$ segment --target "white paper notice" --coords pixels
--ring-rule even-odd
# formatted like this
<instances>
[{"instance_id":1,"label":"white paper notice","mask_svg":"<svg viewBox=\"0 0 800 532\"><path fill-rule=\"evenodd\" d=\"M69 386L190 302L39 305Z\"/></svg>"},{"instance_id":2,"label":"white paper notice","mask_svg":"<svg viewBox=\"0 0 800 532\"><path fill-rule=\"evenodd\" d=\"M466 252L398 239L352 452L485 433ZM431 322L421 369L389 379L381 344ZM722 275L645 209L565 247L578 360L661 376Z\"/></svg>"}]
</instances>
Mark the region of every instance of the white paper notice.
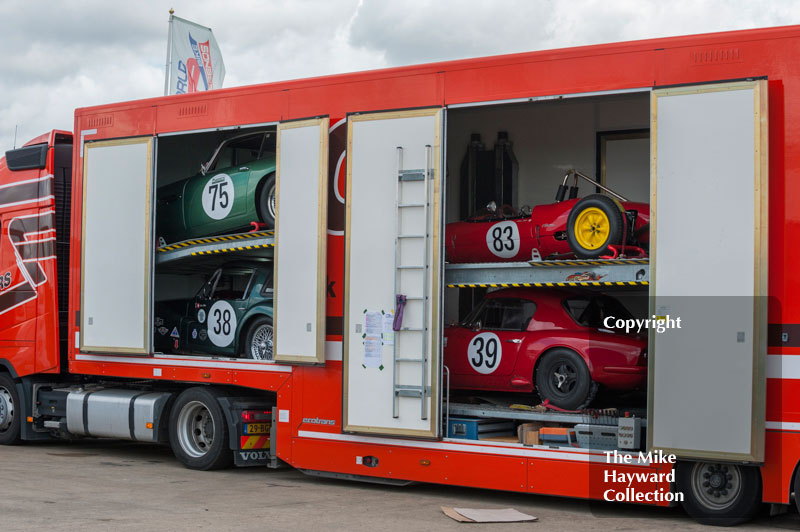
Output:
<instances>
[{"instance_id":1,"label":"white paper notice","mask_svg":"<svg viewBox=\"0 0 800 532\"><path fill-rule=\"evenodd\" d=\"M381 366L382 350L382 342L379 336L368 336L364 338L364 354L363 365L368 368L378 368Z\"/></svg>"},{"instance_id":2,"label":"white paper notice","mask_svg":"<svg viewBox=\"0 0 800 532\"><path fill-rule=\"evenodd\" d=\"M374 336L380 336L382 329L382 319L383 313L375 311L377 312L365 312L365 333L367 337Z\"/></svg>"},{"instance_id":3,"label":"white paper notice","mask_svg":"<svg viewBox=\"0 0 800 532\"><path fill-rule=\"evenodd\" d=\"M394 345L394 313L388 313L383 315L382 332L382 336L384 345Z\"/></svg>"}]
</instances>

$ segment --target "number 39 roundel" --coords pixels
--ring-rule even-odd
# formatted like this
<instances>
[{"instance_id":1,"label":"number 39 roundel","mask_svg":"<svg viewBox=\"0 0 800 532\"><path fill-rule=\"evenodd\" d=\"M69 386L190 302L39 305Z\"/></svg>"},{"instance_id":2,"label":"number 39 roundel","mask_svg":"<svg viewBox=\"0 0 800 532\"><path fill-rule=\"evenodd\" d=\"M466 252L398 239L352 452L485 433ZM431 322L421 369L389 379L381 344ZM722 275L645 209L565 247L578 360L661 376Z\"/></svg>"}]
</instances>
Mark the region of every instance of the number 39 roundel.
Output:
<instances>
[{"instance_id":1,"label":"number 39 roundel","mask_svg":"<svg viewBox=\"0 0 800 532\"><path fill-rule=\"evenodd\" d=\"M202 198L202 203L203 209L207 216L215 220L220 220L226 218L231 211L234 199L234 189L232 179L226 174L219 174L210 178L203 189Z\"/></svg>"},{"instance_id":2,"label":"number 39 roundel","mask_svg":"<svg viewBox=\"0 0 800 532\"><path fill-rule=\"evenodd\" d=\"M516 256L520 248L520 239L518 225L512 221L503 221L492 225L488 230L486 236L487 247L491 253L500 258L512 258Z\"/></svg>"},{"instance_id":3,"label":"number 39 roundel","mask_svg":"<svg viewBox=\"0 0 800 532\"><path fill-rule=\"evenodd\" d=\"M233 341L235 334L237 322L233 308L227 301L218 301L213 304L208 312L207 321L207 328L208 336L214 345L221 347L228 347Z\"/></svg>"},{"instance_id":4,"label":"number 39 roundel","mask_svg":"<svg viewBox=\"0 0 800 532\"><path fill-rule=\"evenodd\" d=\"M479 373L484 374L489 374L494 372L498 367L501 361L502 351L501 344L499 338L495 333L485 332L476 335L470 341L468 348L467 355L470 366Z\"/></svg>"}]
</instances>

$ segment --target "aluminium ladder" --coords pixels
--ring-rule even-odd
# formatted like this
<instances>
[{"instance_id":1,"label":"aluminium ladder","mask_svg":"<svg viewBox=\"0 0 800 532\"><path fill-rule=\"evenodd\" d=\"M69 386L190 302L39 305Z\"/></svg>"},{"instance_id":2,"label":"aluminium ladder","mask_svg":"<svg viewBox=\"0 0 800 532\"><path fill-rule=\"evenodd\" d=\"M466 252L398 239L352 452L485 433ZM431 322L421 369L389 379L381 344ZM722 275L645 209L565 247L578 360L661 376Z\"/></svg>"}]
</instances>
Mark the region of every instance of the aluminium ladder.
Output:
<instances>
[{"instance_id":1,"label":"aluminium ladder","mask_svg":"<svg viewBox=\"0 0 800 532\"><path fill-rule=\"evenodd\" d=\"M396 199L395 264L395 295L405 295L404 319L410 312L414 317L414 323L402 322L394 334L393 357L393 418L399 418L399 397L415 397L421 400L421 419L427 419L429 393L427 365L428 360L429 312L428 279L430 274L428 265L430 226L430 187L432 182L431 145L426 145L425 150L425 169L403 169L403 147L397 147L398 169ZM405 366L419 366L421 375L420 384L399 384L401 364ZM418 351L410 347L415 344L419 346ZM406 255L414 256L416 261L409 259Z\"/></svg>"}]
</instances>

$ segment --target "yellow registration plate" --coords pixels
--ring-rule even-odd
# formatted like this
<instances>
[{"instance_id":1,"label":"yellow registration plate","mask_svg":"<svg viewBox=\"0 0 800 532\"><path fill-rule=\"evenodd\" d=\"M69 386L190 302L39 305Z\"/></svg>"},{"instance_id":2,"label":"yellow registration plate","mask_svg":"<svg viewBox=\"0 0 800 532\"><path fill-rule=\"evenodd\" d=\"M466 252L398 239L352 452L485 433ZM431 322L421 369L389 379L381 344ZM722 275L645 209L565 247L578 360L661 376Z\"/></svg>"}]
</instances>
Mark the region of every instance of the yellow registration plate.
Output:
<instances>
[{"instance_id":1,"label":"yellow registration plate","mask_svg":"<svg viewBox=\"0 0 800 532\"><path fill-rule=\"evenodd\" d=\"M267 423L251 423L245 425L245 434L269 434L271 425Z\"/></svg>"}]
</instances>

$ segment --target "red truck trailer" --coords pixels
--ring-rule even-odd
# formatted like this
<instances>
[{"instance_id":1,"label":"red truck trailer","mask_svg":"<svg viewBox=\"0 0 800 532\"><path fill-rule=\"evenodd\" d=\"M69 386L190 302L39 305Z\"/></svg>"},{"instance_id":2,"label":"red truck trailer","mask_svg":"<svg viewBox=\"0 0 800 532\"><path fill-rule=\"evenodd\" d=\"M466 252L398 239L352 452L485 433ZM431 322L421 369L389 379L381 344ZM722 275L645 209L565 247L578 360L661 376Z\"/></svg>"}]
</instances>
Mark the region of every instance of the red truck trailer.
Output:
<instances>
[{"instance_id":1,"label":"red truck trailer","mask_svg":"<svg viewBox=\"0 0 800 532\"><path fill-rule=\"evenodd\" d=\"M321 77L76 109L74 132L54 131L6 153L0 164L0 443L56 438L106 437L168 443L188 468L286 464L309 474L399 484L414 481L666 506L681 503L694 518L716 525L746 521L762 504L791 505L800 457L800 288L792 270L798 218L794 173L800 165L798 56L800 27L782 27L536 52ZM476 335L468 353L447 353L448 323L461 321L484 291L507 287L529 288L550 287L615 297L654 322L681 317L681 330L651 331L639 363L647 365L647 386L638 396L600 388L599 409L564 409L529 395L464 394L451 389L447 356L468 357L475 372L530 390L539 370L567 380L571 355L553 367L554 351L533 352L524 326L511 336L488 331L488 319L469 323ZM567 240L570 223L564 231L537 225L501 242L502 261L452 264L445 261L446 224L464 218L458 211L502 177L503 203L544 205L573 168L597 180L569 193L571 198L613 190L582 219L593 236L620 200L649 203L649 247L645 257L625 255L625 236L608 257L589 260L518 255L521 238ZM503 143L513 142L513 173L480 173L464 154L499 132ZM526 353L538 357L536 366L498 363ZM516 213L501 209L490 215L506 226ZM610 364L590 371L629 371ZM623 211L621 229L636 227ZM183 241L163 237L186 233Z\"/></svg>"}]
</instances>

